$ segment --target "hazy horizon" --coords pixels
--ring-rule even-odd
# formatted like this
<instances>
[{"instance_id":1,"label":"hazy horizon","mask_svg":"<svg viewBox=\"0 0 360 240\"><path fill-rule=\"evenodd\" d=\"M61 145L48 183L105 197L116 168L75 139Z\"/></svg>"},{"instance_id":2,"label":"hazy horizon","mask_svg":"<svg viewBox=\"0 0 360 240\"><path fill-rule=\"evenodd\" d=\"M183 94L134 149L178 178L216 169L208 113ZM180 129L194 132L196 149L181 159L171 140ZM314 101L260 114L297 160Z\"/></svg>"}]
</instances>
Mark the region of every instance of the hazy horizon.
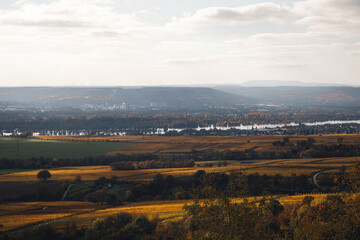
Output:
<instances>
[{"instance_id":1,"label":"hazy horizon","mask_svg":"<svg viewBox=\"0 0 360 240\"><path fill-rule=\"evenodd\" d=\"M253 0L238 0L227 2L216 0L201 1L145 0L5 0L0 2L0 87L45 86L90 87L196 86L211 85L239 85L249 81L300 81L306 84L360 86L360 2L356 0L345 0L340 2L335 0Z\"/></svg>"},{"instance_id":2,"label":"hazy horizon","mask_svg":"<svg viewBox=\"0 0 360 240\"><path fill-rule=\"evenodd\" d=\"M166 88L170 87L179 88L205 88L228 87L234 86L243 87L322 87L352 87L356 88L360 87L360 85L341 84L313 83L308 83L300 81L266 80L253 80L240 83L233 83L203 84L195 84L197 83L189 84L179 84L147 85L31 85L23 86L25 85L13 86L0 86L0 88L47 88L63 88L61 87L70 88L126 88L130 89L135 88L153 88L162 87Z\"/></svg>"}]
</instances>

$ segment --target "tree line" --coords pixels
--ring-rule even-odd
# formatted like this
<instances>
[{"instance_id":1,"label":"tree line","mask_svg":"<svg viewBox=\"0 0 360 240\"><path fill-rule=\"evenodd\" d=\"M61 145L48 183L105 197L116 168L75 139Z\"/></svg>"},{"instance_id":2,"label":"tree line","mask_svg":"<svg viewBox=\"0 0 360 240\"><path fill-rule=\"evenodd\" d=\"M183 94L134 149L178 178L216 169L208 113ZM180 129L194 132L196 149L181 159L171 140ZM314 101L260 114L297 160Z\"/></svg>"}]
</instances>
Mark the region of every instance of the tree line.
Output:
<instances>
[{"instance_id":1,"label":"tree line","mask_svg":"<svg viewBox=\"0 0 360 240\"><path fill-rule=\"evenodd\" d=\"M56 113L52 112L51 116L35 113L19 113L22 117L12 112L0 113L0 126L5 130L11 131L15 129L19 129L23 131L71 130L85 129L96 132L100 130L121 129L135 129L169 128L169 126L176 128L195 128L199 126L209 126L213 124L217 126L232 126L260 124L281 124L295 122L310 122L336 120L358 120L360 116L356 111L347 111L335 114L323 112L321 113L288 113L284 114L274 113L270 114L257 112L245 113L241 110L236 114L228 114L226 110L209 110L205 112L198 111L176 112L171 113L168 111L161 113L131 112L129 113L111 112L111 116L103 112L94 116L92 113L82 112L61 113L61 111Z\"/></svg>"}]
</instances>

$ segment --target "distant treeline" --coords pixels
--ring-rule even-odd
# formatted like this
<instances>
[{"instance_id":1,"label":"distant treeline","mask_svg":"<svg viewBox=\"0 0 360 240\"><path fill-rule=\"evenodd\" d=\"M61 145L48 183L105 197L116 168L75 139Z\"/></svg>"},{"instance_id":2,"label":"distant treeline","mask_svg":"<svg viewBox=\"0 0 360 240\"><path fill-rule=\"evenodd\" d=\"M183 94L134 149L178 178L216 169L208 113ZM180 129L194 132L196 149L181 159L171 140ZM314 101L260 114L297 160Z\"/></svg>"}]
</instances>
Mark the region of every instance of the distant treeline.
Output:
<instances>
[{"instance_id":1,"label":"distant treeline","mask_svg":"<svg viewBox=\"0 0 360 240\"><path fill-rule=\"evenodd\" d=\"M105 165L109 165L114 162L125 161L136 162L152 160L158 160L159 156L152 154L133 154L129 155L121 154L111 155L92 156L81 158L42 158L44 157L25 159L18 159L0 158L0 168L5 169L19 168L26 169L49 168L57 167L74 166L88 166Z\"/></svg>"},{"instance_id":2,"label":"distant treeline","mask_svg":"<svg viewBox=\"0 0 360 240\"><path fill-rule=\"evenodd\" d=\"M232 126L260 124L281 124L295 122L310 122L340 120L359 120L360 114L355 111L340 109L341 114L327 113L291 113L291 109L289 109L290 113L282 114L275 113L271 114L255 112L249 113L245 113L240 110L238 114L229 116L226 112L226 110L211 110L203 111L169 113L169 111L154 114L134 112L126 113L114 113L115 116L109 116L105 113L98 113L95 118L92 114L80 111L67 114L63 117L57 117L61 112L53 112L50 116L44 117L44 114L30 113L21 113L20 117L12 112L8 113L0 113L0 125L2 129L10 131L17 129L24 131L73 130L86 129L90 131L104 131L112 129L118 129L120 125L124 129L138 129L141 134L140 129L167 128L170 126L176 128L196 128L199 126L209 126L213 124L217 126ZM69 114L72 117L64 117Z\"/></svg>"},{"instance_id":3,"label":"distant treeline","mask_svg":"<svg viewBox=\"0 0 360 240\"><path fill-rule=\"evenodd\" d=\"M148 169L169 168L179 168L194 167L195 165L195 161L193 160L181 160L177 159L179 160L163 160L165 161L157 160L149 160L138 162L129 161L123 162L114 162L110 164L112 170L129 170L144 169Z\"/></svg>"}]
</instances>

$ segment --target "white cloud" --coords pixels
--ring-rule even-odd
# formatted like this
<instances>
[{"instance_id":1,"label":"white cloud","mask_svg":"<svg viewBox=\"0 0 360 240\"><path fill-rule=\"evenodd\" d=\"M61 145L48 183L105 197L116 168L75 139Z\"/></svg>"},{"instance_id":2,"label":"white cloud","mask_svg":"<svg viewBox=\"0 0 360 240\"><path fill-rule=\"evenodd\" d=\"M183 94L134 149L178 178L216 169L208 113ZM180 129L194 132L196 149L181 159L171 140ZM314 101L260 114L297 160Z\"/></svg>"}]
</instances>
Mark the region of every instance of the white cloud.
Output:
<instances>
[{"instance_id":1,"label":"white cloud","mask_svg":"<svg viewBox=\"0 0 360 240\"><path fill-rule=\"evenodd\" d=\"M323 14L335 16L349 16L349 14L356 16L359 16L360 10L360 1L356 0L340 0L342 1L336 0L307 0L305 1L295 2L295 8L298 10L310 15L323 15Z\"/></svg>"},{"instance_id":2,"label":"white cloud","mask_svg":"<svg viewBox=\"0 0 360 240\"><path fill-rule=\"evenodd\" d=\"M360 34L360 0L340 0L342 1L334 0L307 0L305 1L295 2L294 6L294 10L301 14L305 16L301 19L297 20L296 24L305 25L310 29L319 31L321 30L325 30L330 28L339 33L347 32L351 31Z\"/></svg>"},{"instance_id":3,"label":"white cloud","mask_svg":"<svg viewBox=\"0 0 360 240\"><path fill-rule=\"evenodd\" d=\"M274 33L265 33L253 35L251 36L244 42L251 45L275 44L293 44L323 42L337 42L340 40L349 39L355 36L351 33L343 34L339 35L339 33L335 32L304 32L302 33L284 33L280 34Z\"/></svg>"},{"instance_id":4,"label":"white cloud","mask_svg":"<svg viewBox=\"0 0 360 240\"><path fill-rule=\"evenodd\" d=\"M233 8L225 7L211 7L203 9L198 10L195 14L186 13L184 17L179 19L174 19L176 24L193 25L233 25L253 23L260 22L284 22L294 17L293 15L294 13L291 8L285 5L280 5L270 2L262 3Z\"/></svg>"},{"instance_id":5,"label":"white cloud","mask_svg":"<svg viewBox=\"0 0 360 240\"><path fill-rule=\"evenodd\" d=\"M211 58L213 57L209 57L207 58L184 58L170 59L166 59L159 62L161 64L180 65L192 66L197 65L202 65L207 64L216 63L215 59Z\"/></svg>"},{"instance_id":6,"label":"white cloud","mask_svg":"<svg viewBox=\"0 0 360 240\"><path fill-rule=\"evenodd\" d=\"M102 0L56 0L46 4L35 4L28 1L21 1L16 4L17 8L16 9L4 10L0 12L0 24L4 26L9 26L9 25L30 27L47 28L62 28L66 29L77 28L107 28L122 27L139 24L137 21L135 16L130 14L117 14L111 6L111 1Z\"/></svg>"}]
</instances>

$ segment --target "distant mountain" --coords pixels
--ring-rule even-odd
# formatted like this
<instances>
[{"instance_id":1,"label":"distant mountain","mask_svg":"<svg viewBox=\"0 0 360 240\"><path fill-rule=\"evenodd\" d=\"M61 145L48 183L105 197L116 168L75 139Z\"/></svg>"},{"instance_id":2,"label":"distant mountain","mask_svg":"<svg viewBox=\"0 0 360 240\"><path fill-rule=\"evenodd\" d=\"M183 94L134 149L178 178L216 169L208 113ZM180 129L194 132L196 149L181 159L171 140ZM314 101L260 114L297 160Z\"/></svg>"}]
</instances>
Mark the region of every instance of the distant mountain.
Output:
<instances>
[{"instance_id":1,"label":"distant mountain","mask_svg":"<svg viewBox=\"0 0 360 240\"><path fill-rule=\"evenodd\" d=\"M120 106L123 102L128 106L132 105L141 108L197 108L205 106L221 106L241 104L274 104L307 106L310 105L327 105L329 106L336 105L356 107L360 107L360 88L352 87L337 87L331 86L327 87L291 86L265 87L225 86L205 87L136 87L132 88L110 87L76 87L24 87L0 88L0 104L5 106L10 103L18 103L26 107L34 106L39 107L70 107L77 108L85 106L86 104L111 106L115 105Z\"/></svg>"},{"instance_id":2,"label":"distant mountain","mask_svg":"<svg viewBox=\"0 0 360 240\"><path fill-rule=\"evenodd\" d=\"M269 87L256 87L234 86L217 86L216 89L233 94L237 94L243 97L248 103L269 104L282 104L287 105L291 104L304 105L344 104L354 106L360 106L360 87L334 87L336 86L320 87L287 86Z\"/></svg>"},{"instance_id":3,"label":"distant mountain","mask_svg":"<svg viewBox=\"0 0 360 240\"><path fill-rule=\"evenodd\" d=\"M223 92L219 90L209 88L193 87L149 87L131 88L109 87L105 88L93 87L80 87L76 88L70 87L21 87L17 88L0 88L0 101L13 102L28 104L33 104L39 106L46 106L59 107L64 106L79 107L85 104L102 105L100 104L117 105L124 103L130 105L134 105L146 107L197 107L207 105L219 106L237 104L243 102L242 96Z\"/></svg>"},{"instance_id":4,"label":"distant mountain","mask_svg":"<svg viewBox=\"0 0 360 240\"><path fill-rule=\"evenodd\" d=\"M240 83L241 86L250 87L267 87L286 86L298 86L304 87L327 86L342 86L340 85L335 84L317 83L309 83L298 81L292 81L272 80L255 80L253 81L248 81L241 84Z\"/></svg>"}]
</instances>

